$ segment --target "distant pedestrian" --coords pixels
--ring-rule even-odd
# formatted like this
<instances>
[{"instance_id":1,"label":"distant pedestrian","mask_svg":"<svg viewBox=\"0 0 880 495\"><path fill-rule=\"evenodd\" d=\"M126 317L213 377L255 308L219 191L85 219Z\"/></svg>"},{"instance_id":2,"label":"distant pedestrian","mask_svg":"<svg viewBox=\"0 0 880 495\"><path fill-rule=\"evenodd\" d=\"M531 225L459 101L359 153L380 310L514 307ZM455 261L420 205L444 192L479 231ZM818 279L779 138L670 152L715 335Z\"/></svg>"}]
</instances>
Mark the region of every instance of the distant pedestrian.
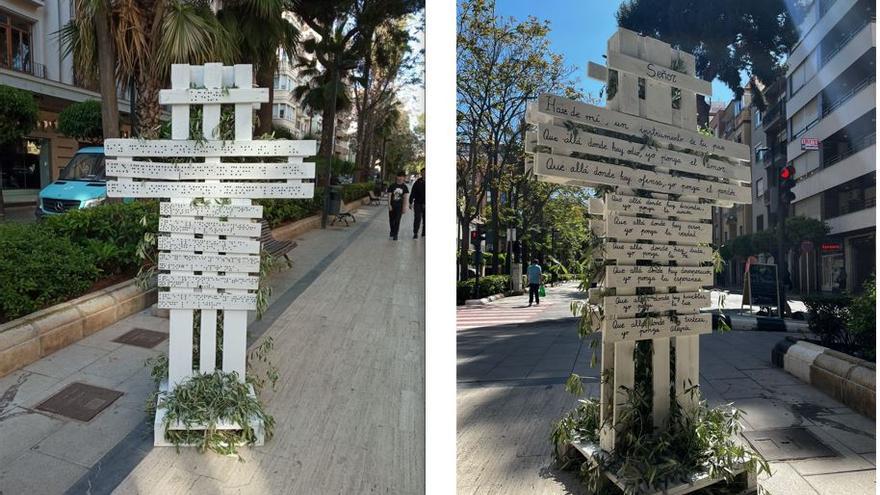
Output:
<instances>
[{"instance_id":1,"label":"distant pedestrian","mask_svg":"<svg viewBox=\"0 0 880 495\"><path fill-rule=\"evenodd\" d=\"M538 259L533 259L532 264L527 267L527 274L529 289L529 306L532 306L533 299L537 306L540 304L539 290L543 279L542 270L541 266L538 263Z\"/></svg>"},{"instance_id":2,"label":"distant pedestrian","mask_svg":"<svg viewBox=\"0 0 880 495\"><path fill-rule=\"evenodd\" d=\"M394 241L398 240L398 235L400 224L401 216L406 212L409 190L404 183L406 177L405 172L401 171L396 174L396 182L390 186L387 191L389 194L389 210L390 236Z\"/></svg>"},{"instance_id":3,"label":"distant pedestrian","mask_svg":"<svg viewBox=\"0 0 880 495\"><path fill-rule=\"evenodd\" d=\"M425 167L420 170L421 176L414 184L412 188L412 193L409 199L409 203L412 208L414 213L413 228L413 239L417 239L420 227L421 225L421 236L425 237Z\"/></svg>"}]
</instances>

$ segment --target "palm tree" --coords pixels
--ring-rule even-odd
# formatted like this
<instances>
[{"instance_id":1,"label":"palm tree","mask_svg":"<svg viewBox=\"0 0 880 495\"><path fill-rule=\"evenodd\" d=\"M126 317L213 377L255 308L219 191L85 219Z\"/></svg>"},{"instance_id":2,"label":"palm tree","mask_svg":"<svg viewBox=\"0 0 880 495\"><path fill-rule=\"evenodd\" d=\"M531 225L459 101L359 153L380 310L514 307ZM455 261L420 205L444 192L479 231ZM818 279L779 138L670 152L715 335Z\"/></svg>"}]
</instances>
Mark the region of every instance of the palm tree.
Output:
<instances>
[{"instance_id":1,"label":"palm tree","mask_svg":"<svg viewBox=\"0 0 880 495\"><path fill-rule=\"evenodd\" d=\"M269 88L269 101L260 106L257 134L272 133L272 105L274 86L274 76L278 67L278 58L277 54L279 47L291 62L296 51L299 39L299 33L295 26L282 15L289 7L287 0L225 0L217 14L220 23L231 36L239 50L242 62L254 64L256 86Z\"/></svg>"},{"instance_id":2,"label":"palm tree","mask_svg":"<svg viewBox=\"0 0 880 495\"><path fill-rule=\"evenodd\" d=\"M232 37L220 23L206 0L74 0L75 15L72 20L60 30L60 37L65 50L73 54L74 68L84 80L94 82L99 76L96 60L115 63L114 84L109 88L109 76L103 63L100 71L102 99L106 104L114 101L116 87L134 83L137 90L136 110L140 137L153 138L159 133L161 111L158 99L158 91L167 84L171 64L178 63L200 64L219 61L230 63L239 53ZM101 35L102 15L106 15L110 42L101 42L97 37ZM115 57L107 56L115 52Z\"/></svg>"}]
</instances>

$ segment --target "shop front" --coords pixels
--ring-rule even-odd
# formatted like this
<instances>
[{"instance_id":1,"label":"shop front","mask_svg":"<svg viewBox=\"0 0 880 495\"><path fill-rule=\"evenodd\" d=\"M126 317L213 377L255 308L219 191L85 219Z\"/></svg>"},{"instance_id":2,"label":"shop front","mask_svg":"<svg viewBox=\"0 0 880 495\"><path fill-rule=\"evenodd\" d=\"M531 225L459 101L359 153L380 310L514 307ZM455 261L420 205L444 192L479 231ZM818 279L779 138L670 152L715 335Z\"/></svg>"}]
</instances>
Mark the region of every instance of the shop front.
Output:
<instances>
[{"instance_id":1,"label":"shop front","mask_svg":"<svg viewBox=\"0 0 880 495\"><path fill-rule=\"evenodd\" d=\"M876 270L875 254L876 250L875 240L876 235L874 229L857 233L849 233L845 236L837 236L829 237L819 245L820 290L824 292L837 293L843 292L860 293L864 283Z\"/></svg>"}]
</instances>

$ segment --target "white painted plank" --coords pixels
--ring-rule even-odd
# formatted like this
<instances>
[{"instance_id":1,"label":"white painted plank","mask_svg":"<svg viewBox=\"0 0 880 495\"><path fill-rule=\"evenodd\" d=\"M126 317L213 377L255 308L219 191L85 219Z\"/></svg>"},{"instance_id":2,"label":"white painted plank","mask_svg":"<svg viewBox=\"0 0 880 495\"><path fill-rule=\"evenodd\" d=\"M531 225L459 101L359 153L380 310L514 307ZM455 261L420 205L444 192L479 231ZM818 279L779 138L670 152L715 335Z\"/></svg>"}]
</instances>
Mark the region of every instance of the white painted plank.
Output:
<instances>
[{"instance_id":1,"label":"white painted plank","mask_svg":"<svg viewBox=\"0 0 880 495\"><path fill-rule=\"evenodd\" d=\"M596 134L579 129L571 131L561 126L538 123L538 145L551 148L553 154L565 156L573 152L628 161L640 164L676 170L713 177L726 178L747 182L751 181L750 167L738 164L735 165L721 160L713 159L704 160L703 156L659 148L648 147L643 144Z\"/></svg>"},{"instance_id":2,"label":"white painted plank","mask_svg":"<svg viewBox=\"0 0 880 495\"><path fill-rule=\"evenodd\" d=\"M669 194L684 195L743 204L751 203L751 189L747 186L680 177L596 161L541 153L536 153L533 172L538 176L559 178L589 187L600 185L620 186Z\"/></svg>"},{"instance_id":3,"label":"white painted plank","mask_svg":"<svg viewBox=\"0 0 880 495\"><path fill-rule=\"evenodd\" d=\"M713 285L713 267L691 267L683 266L679 267L663 266L605 266L606 272L604 282L606 286L614 288L627 287L633 288L638 287L674 287L680 291Z\"/></svg>"},{"instance_id":4,"label":"white painted plank","mask_svg":"<svg viewBox=\"0 0 880 495\"><path fill-rule=\"evenodd\" d=\"M191 377L193 368L192 357L193 325L193 310L182 310L174 309L169 312L169 366L168 370L170 387L174 387Z\"/></svg>"},{"instance_id":5,"label":"white painted plank","mask_svg":"<svg viewBox=\"0 0 880 495\"><path fill-rule=\"evenodd\" d=\"M159 305L160 308L172 308L175 304L185 307L190 307L194 309L201 309L201 319L199 333L199 350L200 354L199 369L200 373L211 373L216 369L217 319L218 313L216 309L212 308L202 307L198 304L194 304L193 298L188 298L186 302L182 301L177 298L172 301L168 301L167 295L164 306L160 292ZM191 294L187 296L216 296L219 294Z\"/></svg>"},{"instance_id":6,"label":"white painted plank","mask_svg":"<svg viewBox=\"0 0 880 495\"><path fill-rule=\"evenodd\" d=\"M674 242L684 245L690 245L707 244L712 242L712 225L705 223L675 221L656 218L645 218L620 215L614 212L608 212L603 220L591 220L591 222L606 222L605 235L610 238L614 238L620 241L651 240L655 242Z\"/></svg>"},{"instance_id":7,"label":"white painted plank","mask_svg":"<svg viewBox=\"0 0 880 495\"><path fill-rule=\"evenodd\" d=\"M609 193L604 196L604 205L609 210L632 215L638 214L664 218L675 217L679 220L690 221L707 220L711 219L711 205L704 203L695 203L624 195L613 193ZM600 210L595 212L591 209L590 214L603 214Z\"/></svg>"},{"instance_id":8,"label":"white painted plank","mask_svg":"<svg viewBox=\"0 0 880 495\"><path fill-rule=\"evenodd\" d=\"M671 87L652 81L647 81L646 84L645 113L645 117L654 121L672 125Z\"/></svg>"},{"instance_id":9,"label":"white painted plank","mask_svg":"<svg viewBox=\"0 0 880 495\"><path fill-rule=\"evenodd\" d=\"M261 219L263 212L263 207L259 205L247 206L236 206L224 204L196 204L198 205L163 202L160 205L160 215L171 216L209 217L244 218Z\"/></svg>"},{"instance_id":10,"label":"white painted plank","mask_svg":"<svg viewBox=\"0 0 880 495\"><path fill-rule=\"evenodd\" d=\"M617 70L623 73L627 73L665 86L668 94L668 87L676 87L690 90L702 95L711 96L712 92L711 83L688 74L675 71L670 68L651 61L643 60L615 51L608 51L606 62L608 68Z\"/></svg>"},{"instance_id":11,"label":"white painted plank","mask_svg":"<svg viewBox=\"0 0 880 495\"><path fill-rule=\"evenodd\" d=\"M235 116L235 140L241 142L250 142L252 139L253 127L253 106L246 104L236 104L234 108ZM234 78L236 87L247 88L252 87L252 82L253 74L251 65L238 64L233 67ZM311 141L312 144L310 156L316 154L315 145L316 141ZM286 153L286 155L295 155L298 153Z\"/></svg>"},{"instance_id":12,"label":"white painted plank","mask_svg":"<svg viewBox=\"0 0 880 495\"><path fill-rule=\"evenodd\" d=\"M600 424L604 425L600 431L600 445L606 452L610 452L614 446L614 430L609 427L613 418L613 403L612 399L614 391L614 382L613 377L614 367L615 345L612 343L607 343L603 340L601 344L602 351L601 356L602 376L606 376L610 378L604 383L600 383Z\"/></svg>"},{"instance_id":13,"label":"white painted plank","mask_svg":"<svg viewBox=\"0 0 880 495\"><path fill-rule=\"evenodd\" d=\"M621 387L632 390L635 378L634 361L634 355L635 341L624 341L616 342L608 340L607 342L614 342L614 397L613 424L615 425L620 421L623 408L627 403L628 396L626 390ZM606 341L604 334L603 341Z\"/></svg>"},{"instance_id":14,"label":"white painted plank","mask_svg":"<svg viewBox=\"0 0 880 495\"><path fill-rule=\"evenodd\" d=\"M530 123L551 122L554 117L598 128L641 137L647 135L661 143L674 145L679 148L702 152L707 152L749 162L751 151L749 146L738 143L700 134L694 130L681 129L673 126L650 121L559 96L544 93L539 96L536 104L529 107L532 111L526 115Z\"/></svg>"},{"instance_id":15,"label":"white painted plank","mask_svg":"<svg viewBox=\"0 0 880 495\"><path fill-rule=\"evenodd\" d=\"M160 217L159 222L159 231L164 232L219 235L231 235L255 237L259 237L261 233L261 224L254 222L240 223L242 222L225 222L217 221L188 219L184 217Z\"/></svg>"},{"instance_id":16,"label":"white painted plank","mask_svg":"<svg viewBox=\"0 0 880 495\"><path fill-rule=\"evenodd\" d=\"M189 89L166 89L160 90L159 97L160 104L165 105L190 104L225 104L248 103L260 103L268 101L269 92L268 88L225 88L219 89L191 88Z\"/></svg>"},{"instance_id":17,"label":"white painted plank","mask_svg":"<svg viewBox=\"0 0 880 495\"><path fill-rule=\"evenodd\" d=\"M699 385L698 374L699 365L698 344L698 337L694 336L681 336L675 338L675 387L676 399L681 407L686 410L691 410L697 402L695 397L692 397L685 392L691 387L695 385ZM698 371L694 376L694 370Z\"/></svg>"},{"instance_id":18,"label":"white painted plank","mask_svg":"<svg viewBox=\"0 0 880 495\"><path fill-rule=\"evenodd\" d=\"M247 311L224 311L224 318L223 349L222 364L222 368L225 373L236 372L243 382L245 378L247 342L246 344L247 315Z\"/></svg>"},{"instance_id":19,"label":"white painted plank","mask_svg":"<svg viewBox=\"0 0 880 495\"><path fill-rule=\"evenodd\" d=\"M109 139L105 140L105 152L108 157L128 156L135 157L158 157L162 158L183 157L216 157L249 156L263 157L274 156L313 156L316 152L316 140L291 140L223 141L211 140L203 141L187 140L171 140Z\"/></svg>"},{"instance_id":20,"label":"white painted plank","mask_svg":"<svg viewBox=\"0 0 880 495\"><path fill-rule=\"evenodd\" d=\"M194 197L256 198L310 198L314 196L314 183L293 182L289 181L282 183L238 183L234 182L216 183L196 183L154 182L150 181L125 183L114 181L107 181L107 193L109 197L151 198Z\"/></svg>"},{"instance_id":21,"label":"white painted plank","mask_svg":"<svg viewBox=\"0 0 880 495\"><path fill-rule=\"evenodd\" d=\"M693 314L677 315L678 323L669 317L659 317L619 318L607 317L603 322L603 339L607 342L618 342L644 340L659 338L699 335L711 333L712 329L711 314L703 313Z\"/></svg>"},{"instance_id":22,"label":"white painted plank","mask_svg":"<svg viewBox=\"0 0 880 495\"><path fill-rule=\"evenodd\" d=\"M604 238L606 235L606 225L604 221L599 221L589 220L589 227L591 231L595 237Z\"/></svg>"},{"instance_id":23,"label":"white painted plank","mask_svg":"<svg viewBox=\"0 0 880 495\"><path fill-rule=\"evenodd\" d=\"M158 258L158 269L163 270L230 272L255 273L259 272L260 257L256 255L220 255L168 253L160 252Z\"/></svg>"},{"instance_id":24,"label":"white painted plank","mask_svg":"<svg viewBox=\"0 0 880 495\"><path fill-rule=\"evenodd\" d=\"M672 311L681 314L697 313L702 308L711 306L710 293L703 291L697 292L684 292L628 296L607 296L603 298L603 307L605 316L618 317L633 317L638 314L645 313L654 313Z\"/></svg>"},{"instance_id":25,"label":"white painted plank","mask_svg":"<svg viewBox=\"0 0 880 495\"><path fill-rule=\"evenodd\" d=\"M661 244L633 243L610 241L604 244L601 250L594 251L594 256L598 259L613 260L619 265L635 265L637 261L651 261L655 263L665 264L674 261L680 266L697 266L711 260L712 250L710 246L696 246Z\"/></svg>"},{"instance_id":26,"label":"white painted plank","mask_svg":"<svg viewBox=\"0 0 880 495\"><path fill-rule=\"evenodd\" d=\"M166 250L197 252L216 252L236 254L260 254L260 244L258 240L253 240L236 238L220 240L221 239L212 239L176 238L168 236L158 236L158 250Z\"/></svg>"},{"instance_id":27,"label":"white painted plank","mask_svg":"<svg viewBox=\"0 0 880 495\"><path fill-rule=\"evenodd\" d=\"M692 131L697 130L697 118L696 95L693 91L681 90L681 104L680 108L681 122L680 127L687 130Z\"/></svg>"},{"instance_id":28,"label":"white painted plank","mask_svg":"<svg viewBox=\"0 0 880 495\"><path fill-rule=\"evenodd\" d=\"M181 180L200 179L310 179L315 177L315 163L302 163L301 158L296 158L300 162L284 163L213 163L194 162L178 163L139 161L126 161L107 159L106 164L106 175L114 177L127 177L147 179Z\"/></svg>"},{"instance_id":29,"label":"white painted plank","mask_svg":"<svg viewBox=\"0 0 880 495\"><path fill-rule=\"evenodd\" d=\"M250 293L246 294L214 293L174 293L163 291L158 294L159 307L164 308L172 308L176 309L180 308L210 310L252 310L256 309L256 294Z\"/></svg>"},{"instance_id":30,"label":"white painted plank","mask_svg":"<svg viewBox=\"0 0 880 495\"><path fill-rule=\"evenodd\" d=\"M664 429L670 413L670 338L656 338L652 340L653 351L652 360L652 392L653 399L652 412L653 424L655 429Z\"/></svg>"},{"instance_id":31,"label":"white painted plank","mask_svg":"<svg viewBox=\"0 0 880 495\"><path fill-rule=\"evenodd\" d=\"M587 73L589 78L598 80L603 82L607 82L608 76L608 72L606 67L592 62L588 62Z\"/></svg>"},{"instance_id":32,"label":"white painted plank","mask_svg":"<svg viewBox=\"0 0 880 495\"><path fill-rule=\"evenodd\" d=\"M617 72L618 83L617 92L613 99L617 105L617 111L634 116L639 116L640 100L638 94L638 78L630 74Z\"/></svg>"},{"instance_id":33,"label":"white painted plank","mask_svg":"<svg viewBox=\"0 0 880 495\"><path fill-rule=\"evenodd\" d=\"M228 275L224 276L188 275L163 274L158 274L158 286L163 287L190 288L236 289L247 289L256 290L258 287L259 279L255 276L232 276Z\"/></svg>"}]
</instances>

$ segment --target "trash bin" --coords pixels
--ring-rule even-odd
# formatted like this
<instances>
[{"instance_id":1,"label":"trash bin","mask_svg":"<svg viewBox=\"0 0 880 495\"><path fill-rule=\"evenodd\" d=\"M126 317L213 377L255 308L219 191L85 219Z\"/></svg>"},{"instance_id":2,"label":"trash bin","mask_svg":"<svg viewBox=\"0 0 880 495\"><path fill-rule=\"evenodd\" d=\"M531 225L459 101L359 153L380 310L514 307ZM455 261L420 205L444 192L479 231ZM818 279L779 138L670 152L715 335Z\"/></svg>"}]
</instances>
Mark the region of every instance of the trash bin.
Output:
<instances>
[{"instance_id":1,"label":"trash bin","mask_svg":"<svg viewBox=\"0 0 880 495\"><path fill-rule=\"evenodd\" d=\"M340 213L341 209L342 197L341 190L341 186L330 186L329 191L329 215L336 215Z\"/></svg>"}]
</instances>

